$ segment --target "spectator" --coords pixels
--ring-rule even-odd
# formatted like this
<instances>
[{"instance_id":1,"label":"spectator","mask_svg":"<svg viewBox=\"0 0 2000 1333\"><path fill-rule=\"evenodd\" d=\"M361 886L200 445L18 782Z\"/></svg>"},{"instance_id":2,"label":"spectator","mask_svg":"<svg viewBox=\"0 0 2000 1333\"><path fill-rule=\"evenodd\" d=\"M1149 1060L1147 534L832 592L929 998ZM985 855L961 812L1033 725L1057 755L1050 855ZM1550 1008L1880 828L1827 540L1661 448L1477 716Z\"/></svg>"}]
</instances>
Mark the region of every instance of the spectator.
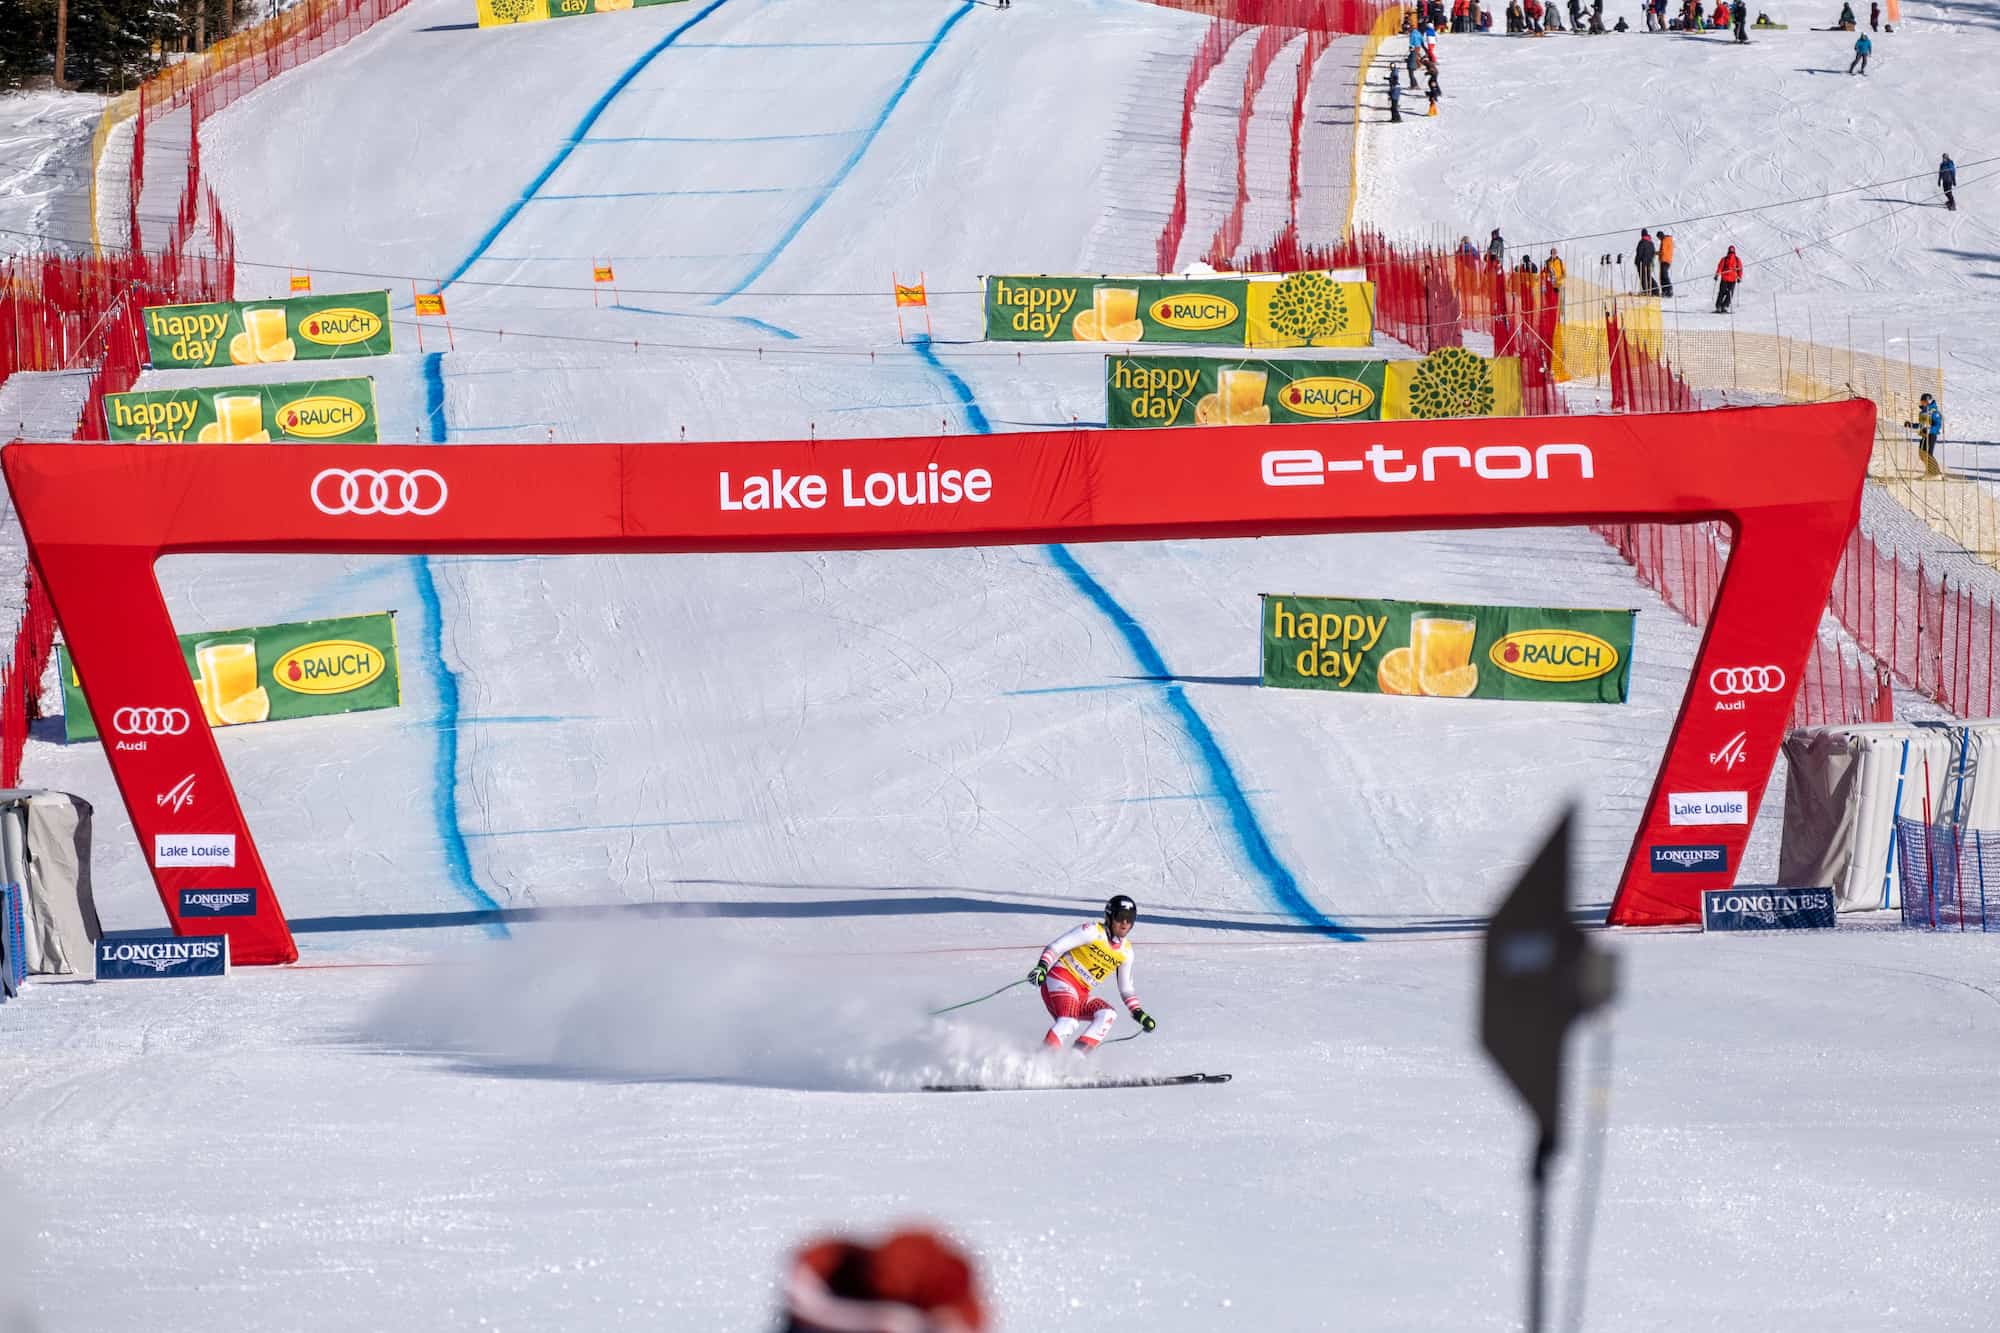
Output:
<instances>
[{"instance_id":1,"label":"spectator","mask_svg":"<svg viewBox=\"0 0 2000 1333\"><path fill-rule=\"evenodd\" d=\"M1614 26L1613 31L1621 34L1629 31L1629 25L1623 16L1620 16Z\"/></svg>"},{"instance_id":2,"label":"spectator","mask_svg":"<svg viewBox=\"0 0 2000 1333\"><path fill-rule=\"evenodd\" d=\"M1734 292L1742 278L1743 266L1734 246L1730 246L1717 267L1716 274L1718 285L1716 298L1715 313L1729 313Z\"/></svg>"},{"instance_id":3,"label":"spectator","mask_svg":"<svg viewBox=\"0 0 2000 1333\"><path fill-rule=\"evenodd\" d=\"M1486 258L1489 263L1496 266L1501 264L1504 257L1505 245L1500 229L1494 228L1491 233L1490 239L1486 250Z\"/></svg>"},{"instance_id":4,"label":"spectator","mask_svg":"<svg viewBox=\"0 0 2000 1333\"><path fill-rule=\"evenodd\" d=\"M1836 26L1840 30L1845 31L1854 30L1856 26L1856 17L1851 5L1844 0Z\"/></svg>"},{"instance_id":5,"label":"spectator","mask_svg":"<svg viewBox=\"0 0 2000 1333\"><path fill-rule=\"evenodd\" d=\"M1949 211L1955 211L1955 199L1956 171L1955 164L1947 153L1942 158L1938 170L1938 185L1944 195L1946 206Z\"/></svg>"},{"instance_id":6,"label":"spectator","mask_svg":"<svg viewBox=\"0 0 2000 1333\"><path fill-rule=\"evenodd\" d=\"M1455 34L1461 34L1467 31L1470 17L1470 0L1453 0L1451 15L1451 31Z\"/></svg>"},{"instance_id":7,"label":"spectator","mask_svg":"<svg viewBox=\"0 0 2000 1333\"><path fill-rule=\"evenodd\" d=\"M1545 284L1552 293L1560 293L1566 275L1566 269L1556 249L1552 247L1542 269Z\"/></svg>"},{"instance_id":8,"label":"spectator","mask_svg":"<svg viewBox=\"0 0 2000 1333\"><path fill-rule=\"evenodd\" d=\"M1458 252L1461 257L1476 259L1480 253L1468 236L1462 236L1458 248Z\"/></svg>"},{"instance_id":9,"label":"spectator","mask_svg":"<svg viewBox=\"0 0 2000 1333\"><path fill-rule=\"evenodd\" d=\"M1584 25L1582 17L1582 0L1566 0L1569 14L1570 27L1573 32L1584 32Z\"/></svg>"},{"instance_id":10,"label":"spectator","mask_svg":"<svg viewBox=\"0 0 2000 1333\"><path fill-rule=\"evenodd\" d=\"M1525 31L1531 34L1539 34L1542 30L1542 9L1541 0L1525 0L1522 7L1525 24Z\"/></svg>"},{"instance_id":11,"label":"spectator","mask_svg":"<svg viewBox=\"0 0 2000 1333\"><path fill-rule=\"evenodd\" d=\"M1399 69L1392 64L1389 79L1388 91L1391 123L1402 123L1400 111L1401 89L1399 78Z\"/></svg>"},{"instance_id":12,"label":"spectator","mask_svg":"<svg viewBox=\"0 0 2000 1333\"><path fill-rule=\"evenodd\" d=\"M1414 85L1418 65L1424 49L1424 40L1421 26L1413 26L1409 31L1407 46L1406 66L1409 80Z\"/></svg>"},{"instance_id":13,"label":"spectator","mask_svg":"<svg viewBox=\"0 0 2000 1333\"><path fill-rule=\"evenodd\" d=\"M1506 20L1506 30L1509 35L1520 33L1523 23L1523 13L1519 0L1510 0L1505 12Z\"/></svg>"},{"instance_id":14,"label":"spectator","mask_svg":"<svg viewBox=\"0 0 2000 1333\"><path fill-rule=\"evenodd\" d=\"M1591 7L1591 16L1589 24L1589 31L1593 34L1602 35L1605 31L1602 17L1604 4L1604 0L1592 0Z\"/></svg>"},{"instance_id":15,"label":"spectator","mask_svg":"<svg viewBox=\"0 0 2000 1333\"><path fill-rule=\"evenodd\" d=\"M1710 26L1718 30L1727 29L1731 24L1730 9L1728 0L1717 0L1716 8L1710 19Z\"/></svg>"},{"instance_id":16,"label":"spectator","mask_svg":"<svg viewBox=\"0 0 2000 1333\"><path fill-rule=\"evenodd\" d=\"M1547 31L1554 32L1561 32L1565 31L1561 8L1557 0L1547 0L1544 10L1544 24Z\"/></svg>"},{"instance_id":17,"label":"spectator","mask_svg":"<svg viewBox=\"0 0 2000 1333\"><path fill-rule=\"evenodd\" d=\"M1871 0L1870 11L1870 28L1871 32L1879 31L1880 6L1878 0Z\"/></svg>"},{"instance_id":18,"label":"spectator","mask_svg":"<svg viewBox=\"0 0 2000 1333\"><path fill-rule=\"evenodd\" d=\"M1434 63L1427 68L1427 83L1426 94L1428 102L1427 115L1434 117L1439 114L1438 105L1441 94L1436 67Z\"/></svg>"},{"instance_id":19,"label":"spectator","mask_svg":"<svg viewBox=\"0 0 2000 1333\"><path fill-rule=\"evenodd\" d=\"M1735 39L1739 43L1748 43L1746 26L1747 16L1747 5L1744 0L1731 0L1729 11Z\"/></svg>"},{"instance_id":20,"label":"spectator","mask_svg":"<svg viewBox=\"0 0 2000 1333\"><path fill-rule=\"evenodd\" d=\"M1643 228L1635 250L1634 258L1640 293L1658 296L1659 292L1654 275L1654 265L1656 257L1656 245L1649 230Z\"/></svg>"},{"instance_id":21,"label":"spectator","mask_svg":"<svg viewBox=\"0 0 2000 1333\"><path fill-rule=\"evenodd\" d=\"M1851 75L1858 72L1865 77L1867 70L1867 62L1872 49L1872 43L1868 34L1862 32L1857 38L1854 48L1855 55L1847 72Z\"/></svg>"},{"instance_id":22,"label":"spectator","mask_svg":"<svg viewBox=\"0 0 2000 1333\"><path fill-rule=\"evenodd\" d=\"M1490 9L1481 8L1478 25L1478 31L1483 32L1490 32L1493 25L1493 19Z\"/></svg>"},{"instance_id":23,"label":"spectator","mask_svg":"<svg viewBox=\"0 0 2000 1333\"><path fill-rule=\"evenodd\" d=\"M1935 458L1936 448L1942 433L1942 419L1941 408L1931 394L1925 393L1920 397L1917 413L1918 446L1925 465L1926 477L1941 475L1942 469Z\"/></svg>"},{"instance_id":24,"label":"spectator","mask_svg":"<svg viewBox=\"0 0 2000 1333\"><path fill-rule=\"evenodd\" d=\"M1657 233L1658 286L1660 295L1665 298L1672 298L1674 294L1671 277L1671 266L1674 256L1674 241L1671 234L1662 229Z\"/></svg>"},{"instance_id":25,"label":"spectator","mask_svg":"<svg viewBox=\"0 0 2000 1333\"><path fill-rule=\"evenodd\" d=\"M828 1330L881 1331L922 1329L932 1333L978 1333L988 1327L972 1264L957 1247L930 1232L913 1230L897 1234L872 1247L837 1237L814 1242L797 1253L782 1288L785 1305L779 1333L824 1333Z\"/></svg>"}]
</instances>

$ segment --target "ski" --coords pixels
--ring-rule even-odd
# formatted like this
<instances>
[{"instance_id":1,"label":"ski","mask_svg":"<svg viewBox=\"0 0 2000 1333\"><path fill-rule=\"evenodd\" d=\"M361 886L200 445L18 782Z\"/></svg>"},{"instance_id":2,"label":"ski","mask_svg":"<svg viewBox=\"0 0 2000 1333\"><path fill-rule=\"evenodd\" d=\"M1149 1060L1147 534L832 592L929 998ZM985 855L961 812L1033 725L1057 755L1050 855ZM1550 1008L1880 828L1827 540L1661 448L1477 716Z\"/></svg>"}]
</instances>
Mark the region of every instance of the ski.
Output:
<instances>
[{"instance_id":1,"label":"ski","mask_svg":"<svg viewBox=\"0 0 2000 1333\"><path fill-rule=\"evenodd\" d=\"M1180 1075L1098 1079L1082 1082L1051 1084L946 1084L924 1085L923 1092L987 1092L1010 1091L1058 1091L1203 1085L1226 1083L1233 1077L1227 1073L1191 1073Z\"/></svg>"}]
</instances>

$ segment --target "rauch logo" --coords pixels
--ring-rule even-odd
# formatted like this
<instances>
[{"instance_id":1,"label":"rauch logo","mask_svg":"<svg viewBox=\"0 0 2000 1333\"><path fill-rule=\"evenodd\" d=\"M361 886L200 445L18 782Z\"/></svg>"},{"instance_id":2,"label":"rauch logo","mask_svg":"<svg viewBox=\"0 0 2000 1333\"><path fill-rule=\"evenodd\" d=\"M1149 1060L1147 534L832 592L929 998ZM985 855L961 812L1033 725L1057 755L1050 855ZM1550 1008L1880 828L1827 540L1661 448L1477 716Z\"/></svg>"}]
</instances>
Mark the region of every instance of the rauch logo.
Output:
<instances>
[{"instance_id":1,"label":"rauch logo","mask_svg":"<svg viewBox=\"0 0 2000 1333\"><path fill-rule=\"evenodd\" d=\"M298 328L299 335L308 341L323 346L346 346L365 341L377 335L382 329L382 319L370 312L350 307L334 307L305 317Z\"/></svg>"},{"instance_id":2,"label":"rauch logo","mask_svg":"<svg viewBox=\"0 0 2000 1333\"><path fill-rule=\"evenodd\" d=\"M366 413L361 404L347 398L329 395L315 395L288 402L278 410L277 418L285 434L307 438L324 438L351 432L365 423Z\"/></svg>"},{"instance_id":3,"label":"rauch logo","mask_svg":"<svg viewBox=\"0 0 2000 1333\"><path fill-rule=\"evenodd\" d=\"M1568 629L1534 629L1507 634L1492 645L1489 656L1493 664L1511 675L1541 682L1578 682L1597 678L1612 671L1620 660L1615 646L1595 635Z\"/></svg>"},{"instance_id":4,"label":"rauch logo","mask_svg":"<svg viewBox=\"0 0 2000 1333\"><path fill-rule=\"evenodd\" d=\"M1375 403L1375 393L1368 385L1351 379L1328 376L1298 378L1285 386L1280 395L1280 404L1290 413L1321 419L1354 416L1365 412Z\"/></svg>"},{"instance_id":5,"label":"rauch logo","mask_svg":"<svg viewBox=\"0 0 2000 1333\"><path fill-rule=\"evenodd\" d=\"M307 644L285 653L273 664L272 677L279 685L292 692L309 695L330 695L358 690L378 679L387 667L385 655L373 646L352 640L332 640Z\"/></svg>"},{"instance_id":6,"label":"rauch logo","mask_svg":"<svg viewBox=\"0 0 2000 1333\"><path fill-rule=\"evenodd\" d=\"M1155 301L1147 311L1152 322L1183 331L1204 331L1222 328L1236 322L1239 317L1238 307L1231 301L1218 295L1205 294L1171 296Z\"/></svg>"}]
</instances>

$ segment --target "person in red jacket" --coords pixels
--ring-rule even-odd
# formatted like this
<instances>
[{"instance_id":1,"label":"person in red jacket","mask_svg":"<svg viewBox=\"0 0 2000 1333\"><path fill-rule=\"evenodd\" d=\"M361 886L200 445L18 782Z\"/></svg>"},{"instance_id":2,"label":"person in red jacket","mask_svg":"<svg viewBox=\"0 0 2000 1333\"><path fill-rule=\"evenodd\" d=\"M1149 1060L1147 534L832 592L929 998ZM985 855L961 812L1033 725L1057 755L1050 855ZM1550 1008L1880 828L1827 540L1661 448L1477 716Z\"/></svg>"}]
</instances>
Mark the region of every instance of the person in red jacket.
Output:
<instances>
[{"instance_id":1,"label":"person in red jacket","mask_svg":"<svg viewBox=\"0 0 2000 1333\"><path fill-rule=\"evenodd\" d=\"M1716 275L1718 282L1715 313L1728 313L1734 290L1743 277L1743 264L1734 247L1730 246L1717 266Z\"/></svg>"}]
</instances>

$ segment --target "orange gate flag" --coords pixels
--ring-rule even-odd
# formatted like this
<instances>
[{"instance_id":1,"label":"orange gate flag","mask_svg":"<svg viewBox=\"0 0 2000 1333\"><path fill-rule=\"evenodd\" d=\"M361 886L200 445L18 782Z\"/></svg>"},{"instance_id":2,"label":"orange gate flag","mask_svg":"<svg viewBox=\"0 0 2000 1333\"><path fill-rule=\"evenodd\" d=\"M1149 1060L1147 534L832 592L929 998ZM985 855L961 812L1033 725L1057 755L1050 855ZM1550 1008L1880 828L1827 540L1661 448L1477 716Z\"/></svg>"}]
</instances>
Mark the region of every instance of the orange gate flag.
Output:
<instances>
[{"instance_id":1,"label":"orange gate flag","mask_svg":"<svg viewBox=\"0 0 2000 1333\"><path fill-rule=\"evenodd\" d=\"M616 282L612 264L607 263L594 265L593 272L593 280L597 283L611 283Z\"/></svg>"},{"instance_id":2,"label":"orange gate flag","mask_svg":"<svg viewBox=\"0 0 2000 1333\"><path fill-rule=\"evenodd\" d=\"M415 293L414 298L416 316L445 316L447 312L443 293Z\"/></svg>"},{"instance_id":3,"label":"orange gate flag","mask_svg":"<svg viewBox=\"0 0 2000 1333\"><path fill-rule=\"evenodd\" d=\"M928 307L926 285L921 281L917 284L908 286L897 283L895 287L895 299L898 307Z\"/></svg>"},{"instance_id":4,"label":"orange gate flag","mask_svg":"<svg viewBox=\"0 0 2000 1333\"><path fill-rule=\"evenodd\" d=\"M291 274L289 288L293 292L311 293L311 279L309 274Z\"/></svg>"}]
</instances>

